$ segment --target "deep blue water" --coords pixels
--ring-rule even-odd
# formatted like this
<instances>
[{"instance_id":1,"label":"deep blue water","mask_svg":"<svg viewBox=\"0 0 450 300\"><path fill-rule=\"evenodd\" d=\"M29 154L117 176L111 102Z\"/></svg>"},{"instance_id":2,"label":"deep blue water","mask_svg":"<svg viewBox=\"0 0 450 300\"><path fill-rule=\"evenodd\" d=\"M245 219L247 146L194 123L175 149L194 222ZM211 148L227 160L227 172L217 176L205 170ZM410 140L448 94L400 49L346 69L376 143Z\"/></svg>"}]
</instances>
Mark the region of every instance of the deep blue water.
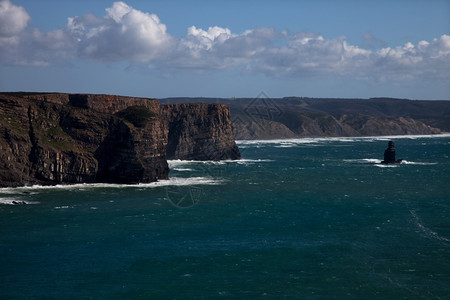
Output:
<instances>
[{"instance_id":1,"label":"deep blue water","mask_svg":"<svg viewBox=\"0 0 450 300\"><path fill-rule=\"evenodd\" d=\"M244 160L236 162L171 162L171 180L154 184L129 186L113 185L86 185L0 189L0 299L300 299L450 299L450 136L442 137L395 137L397 157L406 160L401 165L379 165L389 138L306 139L262 142L258 141L238 142ZM24 201L27 205L11 205L12 201Z\"/></svg>"}]
</instances>

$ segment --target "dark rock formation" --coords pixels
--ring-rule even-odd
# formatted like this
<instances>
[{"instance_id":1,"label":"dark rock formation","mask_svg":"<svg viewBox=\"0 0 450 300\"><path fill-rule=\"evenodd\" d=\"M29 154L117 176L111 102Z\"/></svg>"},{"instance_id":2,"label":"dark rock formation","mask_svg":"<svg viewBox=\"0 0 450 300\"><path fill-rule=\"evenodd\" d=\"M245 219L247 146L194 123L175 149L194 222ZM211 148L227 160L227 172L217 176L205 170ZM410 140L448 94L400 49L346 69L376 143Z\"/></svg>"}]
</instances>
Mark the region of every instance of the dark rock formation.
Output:
<instances>
[{"instance_id":1,"label":"dark rock formation","mask_svg":"<svg viewBox=\"0 0 450 300\"><path fill-rule=\"evenodd\" d=\"M240 156L232 135L229 108L225 105L194 105L169 107L161 106L158 100L105 95L2 93L0 97L0 186L16 186L32 184L83 183L102 182L126 183L149 182L168 178L169 171L166 156L167 143L176 144L176 151L171 152L172 158L207 159L235 159Z\"/></svg>"},{"instance_id":2,"label":"dark rock formation","mask_svg":"<svg viewBox=\"0 0 450 300\"><path fill-rule=\"evenodd\" d=\"M166 155L168 159L199 160L215 160L240 159L240 153L235 143L232 128L229 106L221 104L203 104L199 103L195 104L190 104L175 104L161 105L161 117L168 122L169 132L167 150Z\"/></svg>"},{"instance_id":3,"label":"dark rock formation","mask_svg":"<svg viewBox=\"0 0 450 300\"><path fill-rule=\"evenodd\" d=\"M115 114L115 115L123 119L113 121L110 125L109 135L107 135L95 153L95 157L98 158L99 164L97 179L100 181L106 182L127 183L151 182L160 179L167 179L169 171L167 162L165 156L167 141L167 127L157 114L151 111L144 106L132 106Z\"/></svg>"},{"instance_id":4,"label":"dark rock formation","mask_svg":"<svg viewBox=\"0 0 450 300\"><path fill-rule=\"evenodd\" d=\"M399 163L403 160L396 160L395 146L393 141L389 141L388 143L388 147L384 152L384 160L381 162L387 164L395 163Z\"/></svg>"}]
</instances>

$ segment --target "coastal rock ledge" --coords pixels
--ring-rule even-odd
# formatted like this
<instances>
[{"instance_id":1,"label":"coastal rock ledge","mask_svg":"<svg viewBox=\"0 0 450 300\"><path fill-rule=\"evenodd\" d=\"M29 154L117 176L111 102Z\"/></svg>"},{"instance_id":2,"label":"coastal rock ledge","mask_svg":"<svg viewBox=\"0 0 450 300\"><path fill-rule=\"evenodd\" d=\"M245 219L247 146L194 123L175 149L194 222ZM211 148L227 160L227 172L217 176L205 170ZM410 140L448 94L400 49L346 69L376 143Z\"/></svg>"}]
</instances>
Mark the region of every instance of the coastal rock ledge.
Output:
<instances>
[{"instance_id":1,"label":"coastal rock ledge","mask_svg":"<svg viewBox=\"0 0 450 300\"><path fill-rule=\"evenodd\" d=\"M46 185L101 182L110 183L146 183L168 178L169 171L167 159L213 160L240 159L240 154L234 139L229 107L221 104L187 104L165 105L153 99L106 95L38 93L0 93L0 187L38 184Z\"/></svg>"}]
</instances>

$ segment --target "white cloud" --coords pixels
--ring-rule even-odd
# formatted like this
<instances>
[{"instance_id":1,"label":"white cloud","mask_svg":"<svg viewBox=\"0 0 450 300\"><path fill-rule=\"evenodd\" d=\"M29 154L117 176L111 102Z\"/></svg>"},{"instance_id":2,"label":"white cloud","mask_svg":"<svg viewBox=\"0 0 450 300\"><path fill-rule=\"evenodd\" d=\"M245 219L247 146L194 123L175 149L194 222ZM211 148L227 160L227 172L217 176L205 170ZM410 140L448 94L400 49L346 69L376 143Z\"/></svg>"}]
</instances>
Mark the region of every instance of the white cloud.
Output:
<instances>
[{"instance_id":1,"label":"white cloud","mask_svg":"<svg viewBox=\"0 0 450 300\"><path fill-rule=\"evenodd\" d=\"M67 26L70 32L74 34L78 42L77 47L79 56L86 59L105 61L132 61L145 62L156 58L164 54L174 42L172 37L168 34L165 24L161 23L159 19L156 15L142 12L134 9L123 2L115 2L112 7L106 9L107 15L102 19L91 16L78 17L69 19Z\"/></svg>"},{"instance_id":2,"label":"white cloud","mask_svg":"<svg viewBox=\"0 0 450 300\"><path fill-rule=\"evenodd\" d=\"M331 76L343 76L358 79L374 81L398 81L416 79L438 80L448 85L450 81L450 35L444 35L431 41L421 41L415 44L409 42L402 46L388 47L386 43L368 33L363 37L370 42L369 46L359 46L350 44L345 37L327 38L320 34L305 32L291 34L270 28L259 28L247 30L241 33L233 33L230 29L216 26L204 29L193 26L189 27L184 37L176 39L167 32L167 27L156 15L137 10L123 2L116 2L106 10L105 16L101 17L90 14L68 18L67 24L61 28L47 32L28 26L30 17L24 8L14 5L8 0L3 0L0 4L0 59L3 64L41 66L54 64L69 63L76 60L83 60L109 62L124 61L141 64L165 73L183 70L203 72L217 70L239 68L249 72L258 72L274 77Z\"/></svg>"},{"instance_id":3,"label":"white cloud","mask_svg":"<svg viewBox=\"0 0 450 300\"><path fill-rule=\"evenodd\" d=\"M23 7L16 6L11 3L10 0L4 0L0 2L0 46L13 45L18 44L19 40L17 37L27 26L30 19L29 15Z\"/></svg>"},{"instance_id":4,"label":"white cloud","mask_svg":"<svg viewBox=\"0 0 450 300\"><path fill-rule=\"evenodd\" d=\"M190 26L187 31L187 38L183 39L186 41L191 37L198 42L197 46L203 49L210 50L214 44L218 43L221 44L232 37L231 32L228 28L223 28L216 26L208 28L208 32L202 29L198 29L194 26ZM188 47L192 48L193 44L187 43Z\"/></svg>"},{"instance_id":5,"label":"white cloud","mask_svg":"<svg viewBox=\"0 0 450 300\"><path fill-rule=\"evenodd\" d=\"M404 79L419 78L435 80L439 80L450 84L450 35L442 35L439 39L435 38L431 43L426 41L421 41L416 45L409 42L402 46L382 48L374 53L373 65L373 69L380 79L385 80L399 80Z\"/></svg>"},{"instance_id":6,"label":"white cloud","mask_svg":"<svg viewBox=\"0 0 450 300\"><path fill-rule=\"evenodd\" d=\"M71 37L67 35L63 29L59 29L47 32L28 26L30 16L23 7L16 6L8 0L4 0L0 2L0 62L5 65L36 66L47 66L53 64L67 63L68 59L74 58L69 53L72 45Z\"/></svg>"},{"instance_id":7,"label":"white cloud","mask_svg":"<svg viewBox=\"0 0 450 300\"><path fill-rule=\"evenodd\" d=\"M276 76L300 76L323 75L347 75L353 73L367 64L371 52L367 50L348 44L345 37L341 37L334 39L326 39L322 35L310 33L300 32L288 38L287 42L284 46L270 48L259 57L258 66L261 71L269 75Z\"/></svg>"},{"instance_id":8,"label":"white cloud","mask_svg":"<svg viewBox=\"0 0 450 300\"><path fill-rule=\"evenodd\" d=\"M12 4L9 0L4 0L0 2L0 37L11 37L19 33L24 30L27 24L30 19L30 17L26 11L23 7L16 6Z\"/></svg>"},{"instance_id":9,"label":"white cloud","mask_svg":"<svg viewBox=\"0 0 450 300\"><path fill-rule=\"evenodd\" d=\"M152 67L160 68L179 69L187 69L199 71L240 67L247 67L254 59L257 55L271 45L273 39L280 35L274 29L266 28L261 28L252 30L248 30L241 34L233 34L228 28L214 27L210 27L207 31L193 26L188 29L186 36L180 39L175 47L164 60L153 62Z\"/></svg>"}]
</instances>

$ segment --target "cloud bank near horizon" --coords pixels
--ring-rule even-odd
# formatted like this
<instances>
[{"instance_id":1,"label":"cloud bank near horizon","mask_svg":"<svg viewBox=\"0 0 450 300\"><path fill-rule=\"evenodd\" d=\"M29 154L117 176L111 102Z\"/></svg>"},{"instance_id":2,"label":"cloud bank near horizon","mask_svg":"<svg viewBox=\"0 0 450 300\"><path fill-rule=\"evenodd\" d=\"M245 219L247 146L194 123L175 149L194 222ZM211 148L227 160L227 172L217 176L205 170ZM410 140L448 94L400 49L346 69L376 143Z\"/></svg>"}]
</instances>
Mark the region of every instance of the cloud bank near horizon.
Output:
<instances>
[{"instance_id":1,"label":"cloud bank near horizon","mask_svg":"<svg viewBox=\"0 0 450 300\"><path fill-rule=\"evenodd\" d=\"M160 71L165 74L175 73L180 71L205 72L217 70L238 69L243 72L260 73L273 77L337 76L377 82L402 82L420 79L440 82L450 86L450 35L443 35L430 41L421 41L415 44L409 42L404 45L392 47L385 45L378 49L368 49L348 43L346 37L326 38L320 34L309 32L290 33L286 31L281 32L271 28L260 28L250 29L240 33L233 33L227 28L215 26L204 29L193 26L188 28L185 36L177 38L169 34L166 26L157 15L137 10L123 2L114 2L111 8L106 8L106 16L100 17L92 14L70 17L64 27L47 32L29 25L31 17L23 7L17 6L7 0L2 0L0 4L0 61L2 65L43 67L53 65L70 64L77 61L116 62L127 62L134 65L143 65L150 69ZM369 42L375 38L370 35L366 38Z\"/></svg>"}]
</instances>

